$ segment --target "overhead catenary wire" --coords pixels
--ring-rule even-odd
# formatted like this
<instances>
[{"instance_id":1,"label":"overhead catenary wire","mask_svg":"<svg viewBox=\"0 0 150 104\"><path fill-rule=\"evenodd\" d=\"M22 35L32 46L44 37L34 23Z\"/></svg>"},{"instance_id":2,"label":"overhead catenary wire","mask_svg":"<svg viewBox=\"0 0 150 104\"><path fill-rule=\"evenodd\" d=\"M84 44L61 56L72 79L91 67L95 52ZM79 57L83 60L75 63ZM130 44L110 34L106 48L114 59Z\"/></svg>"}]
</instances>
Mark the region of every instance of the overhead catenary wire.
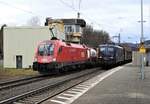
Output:
<instances>
[{"instance_id":1,"label":"overhead catenary wire","mask_svg":"<svg viewBox=\"0 0 150 104\"><path fill-rule=\"evenodd\" d=\"M71 5L62 0L59 0L61 3L68 7L72 9L73 11L78 12L78 10L77 10Z\"/></svg>"},{"instance_id":2,"label":"overhead catenary wire","mask_svg":"<svg viewBox=\"0 0 150 104\"><path fill-rule=\"evenodd\" d=\"M81 0L79 0L79 11L80 13L81 4Z\"/></svg>"},{"instance_id":3,"label":"overhead catenary wire","mask_svg":"<svg viewBox=\"0 0 150 104\"><path fill-rule=\"evenodd\" d=\"M72 6L74 9L74 0L72 0Z\"/></svg>"},{"instance_id":4,"label":"overhead catenary wire","mask_svg":"<svg viewBox=\"0 0 150 104\"><path fill-rule=\"evenodd\" d=\"M0 0L0 4L2 4L15 9L19 10L34 16L37 16L44 17L34 12L27 10L24 9L14 5L1 0Z\"/></svg>"},{"instance_id":5,"label":"overhead catenary wire","mask_svg":"<svg viewBox=\"0 0 150 104\"><path fill-rule=\"evenodd\" d=\"M80 10L81 8L80 3L81 5L81 0L79 0L79 2L78 9L75 9L74 7L63 0L59 0L61 3L68 7L72 9L73 11L78 12L80 11L80 13L80 14L84 16L84 18L88 20L92 23L98 26L101 26L105 24L99 23L93 19L87 16L85 13L81 12ZM107 24L104 25L107 25L111 30L112 28L113 27Z\"/></svg>"},{"instance_id":6,"label":"overhead catenary wire","mask_svg":"<svg viewBox=\"0 0 150 104\"><path fill-rule=\"evenodd\" d=\"M19 10L34 16L43 17L41 18L45 17L32 11L21 8L13 4L11 4L7 2L0 0L0 4L2 4L15 9ZM59 0L61 3L70 8L74 11L77 12L79 12L81 8L80 6L81 0L79 0L79 4L78 7L79 5L78 9L74 9L76 8L74 6L69 4L63 0ZM101 26L105 24L101 24L94 20L95 19L90 18L85 14L81 12L80 13L80 14L85 16L85 18L93 23L98 26ZM111 27L112 26L107 26L110 27ZM110 28L110 29L111 29L112 28Z\"/></svg>"}]
</instances>

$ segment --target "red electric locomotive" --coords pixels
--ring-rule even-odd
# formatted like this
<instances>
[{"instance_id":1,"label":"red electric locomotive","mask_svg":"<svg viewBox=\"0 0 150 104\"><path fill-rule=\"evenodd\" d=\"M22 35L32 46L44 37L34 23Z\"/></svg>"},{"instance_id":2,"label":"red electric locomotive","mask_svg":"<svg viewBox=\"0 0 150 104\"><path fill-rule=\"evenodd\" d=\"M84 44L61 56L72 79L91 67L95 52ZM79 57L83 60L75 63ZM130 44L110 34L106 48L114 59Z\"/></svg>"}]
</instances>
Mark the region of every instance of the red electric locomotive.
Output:
<instances>
[{"instance_id":1,"label":"red electric locomotive","mask_svg":"<svg viewBox=\"0 0 150 104\"><path fill-rule=\"evenodd\" d=\"M62 70L71 66L80 66L86 63L88 63L87 62L89 58L88 52L89 50L87 46L83 45L76 44L64 42L60 40L45 40L47 41L40 42L36 50L35 57L33 64L33 69L39 71L41 73L54 72L58 72Z\"/></svg>"}]
</instances>

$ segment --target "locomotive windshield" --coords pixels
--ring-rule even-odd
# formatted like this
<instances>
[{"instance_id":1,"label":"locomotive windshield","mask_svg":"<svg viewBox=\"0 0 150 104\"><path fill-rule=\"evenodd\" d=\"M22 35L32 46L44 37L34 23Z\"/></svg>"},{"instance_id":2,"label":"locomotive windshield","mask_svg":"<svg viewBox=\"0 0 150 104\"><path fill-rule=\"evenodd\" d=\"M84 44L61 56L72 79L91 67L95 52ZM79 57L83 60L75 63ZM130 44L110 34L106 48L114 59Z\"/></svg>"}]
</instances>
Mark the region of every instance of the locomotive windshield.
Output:
<instances>
[{"instance_id":1,"label":"locomotive windshield","mask_svg":"<svg viewBox=\"0 0 150 104\"><path fill-rule=\"evenodd\" d=\"M53 55L54 49L54 45L52 44L43 44L39 46L38 50L38 54L42 56L46 56Z\"/></svg>"},{"instance_id":2,"label":"locomotive windshield","mask_svg":"<svg viewBox=\"0 0 150 104\"><path fill-rule=\"evenodd\" d=\"M114 48L112 47L101 47L100 49L100 53L102 56L106 56L113 57L114 53Z\"/></svg>"},{"instance_id":3,"label":"locomotive windshield","mask_svg":"<svg viewBox=\"0 0 150 104\"><path fill-rule=\"evenodd\" d=\"M106 53L106 47L101 47L100 49L100 53L103 55L107 54Z\"/></svg>"},{"instance_id":4,"label":"locomotive windshield","mask_svg":"<svg viewBox=\"0 0 150 104\"><path fill-rule=\"evenodd\" d=\"M114 53L114 48L110 47L108 47L108 49L107 53L109 57L113 57Z\"/></svg>"}]
</instances>

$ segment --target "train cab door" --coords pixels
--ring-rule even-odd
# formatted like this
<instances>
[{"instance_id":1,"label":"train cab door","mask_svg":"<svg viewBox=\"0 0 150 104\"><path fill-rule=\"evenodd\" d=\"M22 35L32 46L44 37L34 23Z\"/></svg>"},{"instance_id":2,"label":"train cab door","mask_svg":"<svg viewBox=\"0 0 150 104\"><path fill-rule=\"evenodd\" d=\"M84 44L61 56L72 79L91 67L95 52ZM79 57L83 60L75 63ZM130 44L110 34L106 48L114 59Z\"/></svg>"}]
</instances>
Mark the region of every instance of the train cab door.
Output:
<instances>
[{"instance_id":1,"label":"train cab door","mask_svg":"<svg viewBox=\"0 0 150 104\"><path fill-rule=\"evenodd\" d=\"M16 58L16 67L17 69L22 68L22 55L17 55Z\"/></svg>"}]
</instances>

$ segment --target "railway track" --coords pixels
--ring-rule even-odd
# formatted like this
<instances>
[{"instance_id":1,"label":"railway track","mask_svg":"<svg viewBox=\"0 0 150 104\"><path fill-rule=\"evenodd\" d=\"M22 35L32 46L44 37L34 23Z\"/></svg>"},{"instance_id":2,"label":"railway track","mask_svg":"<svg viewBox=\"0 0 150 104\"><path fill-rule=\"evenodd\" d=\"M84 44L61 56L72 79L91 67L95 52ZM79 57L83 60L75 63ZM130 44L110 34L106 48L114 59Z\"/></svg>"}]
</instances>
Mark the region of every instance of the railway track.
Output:
<instances>
[{"instance_id":1,"label":"railway track","mask_svg":"<svg viewBox=\"0 0 150 104\"><path fill-rule=\"evenodd\" d=\"M0 91L3 90L5 90L19 86L27 84L38 81L46 79L45 78L45 76L43 75L38 75L36 76L30 77L16 80L4 82L0 83Z\"/></svg>"},{"instance_id":2,"label":"railway track","mask_svg":"<svg viewBox=\"0 0 150 104\"><path fill-rule=\"evenodd\" d=\"M45 80L52 78L52 76L42 75L38 75L36 76L25 78L15 80L3 82L0 83L0 101L3 100L4 100L11 97L12 96L16 96L20 93L24 93L21 91L24 90L26 88L27 90L29 90L27 89L31 87L24 87L27 86L29 86L31 84L37 83L42 81Z\"/></svg>"},{"instance_id":3,"label":"railway track","mask_svg":"<svg viewBox=\"0 0 150 104\"><path fill-rule=\"evenodd\" d=\"M39 104L48 99L68 89L74 87L72 86L76 86L76 85L81 83L89 79L99 73L101 73L104 71L99 71L101 70L94 68L96 69L90 70L88 70L85 72L72 75L69 75L67 76L54 81L52 83L42 87L40 87L37 89L31 90L27 92L20 94L16 96L11 97L7 99L0 101L0 104L10 104L14 103L19 104L17 103L21 104L19 103L28 104ZM69 81L71 84L68 85ZM50 94L48 97L47 94ZM51 95L50 93L51 91ZM34 102L33 100L34 98Z\"/></svg>"}]
</instances>

